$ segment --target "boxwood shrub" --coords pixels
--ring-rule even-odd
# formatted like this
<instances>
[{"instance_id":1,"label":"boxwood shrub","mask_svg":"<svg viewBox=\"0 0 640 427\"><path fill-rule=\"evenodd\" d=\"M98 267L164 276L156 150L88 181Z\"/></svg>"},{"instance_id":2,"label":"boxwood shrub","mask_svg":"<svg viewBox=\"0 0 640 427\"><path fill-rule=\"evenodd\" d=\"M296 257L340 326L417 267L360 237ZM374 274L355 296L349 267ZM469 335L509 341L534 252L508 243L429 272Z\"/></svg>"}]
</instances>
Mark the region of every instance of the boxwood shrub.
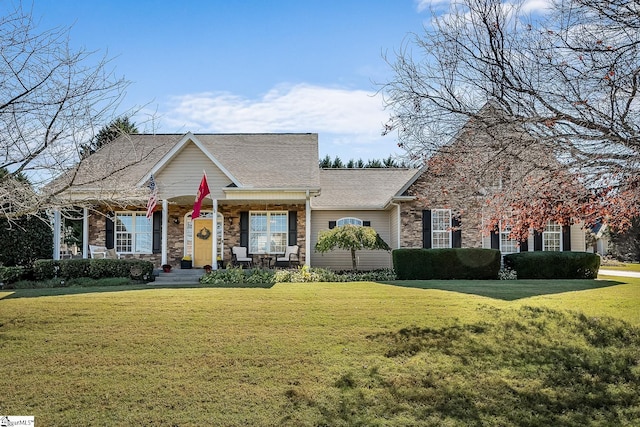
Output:
<instances>
[{"instance_id":1,"label":"boxwood shrub","mask_svg":"<svg viewBox=\"0 0 640 427\"><path fill-rule=\"evenodd\" d=\"M2 282L4 289L9 288L14 283L27 278L32 274L31 269L19 266L14 266L10 267L0 266L0 282Z\"/></svg>"},{"instance_id":2,"label":"boxwood shrub","mask_svg":"<svg viewBox=\"0 0 640 427\"><path fill-rule=\"evenodd\" d=\"M46 280L54 278L61 278L66 280L87 277L95 279L118 277L130 278L136 280L153 281L153 263L148 261L132 259L67 259L63 260L39 260L34 263L33 270L35 280Z\"/></svg>"},{"instance_id":3,"label":"boxwood shrub","mask_svg":"<svg viewBox=\"0 0 640 427\"><path fill-rule=\"evenodd\" d=\"M518 279L593 279L597 277L600 264L600 256L596 254L583 252L534 251L536 252L524 252L505 255L504 260L505 266L516 271Z\"/></svg>"},{"instance_id":4,"label":"boxwood shrub","mask_svg":"<svg viewBox=\"0 0 640 427\"><path fill-rule=\"evenodd\" d=\"M446 248L444 249L397 249L392 252L393 264L398 280L460 279L468 279L491 280L497 279L500 268L500 251L492 249L472 248Z\"/></svg>"}]
</instances>

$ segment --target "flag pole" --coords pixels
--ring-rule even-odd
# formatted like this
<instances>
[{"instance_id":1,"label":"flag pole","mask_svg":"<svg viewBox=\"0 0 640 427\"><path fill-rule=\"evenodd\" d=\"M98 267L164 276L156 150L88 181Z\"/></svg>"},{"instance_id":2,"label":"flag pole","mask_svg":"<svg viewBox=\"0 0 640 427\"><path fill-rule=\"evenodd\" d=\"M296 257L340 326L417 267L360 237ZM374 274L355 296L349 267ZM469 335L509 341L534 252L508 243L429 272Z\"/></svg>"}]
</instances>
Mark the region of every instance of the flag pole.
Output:
<instances>
[{"instance_id":1,"label":"flag pole","mask_svg":"<svg viewBox=\"0 0 640 427\"><path fill-rule=\"evenodd\" d=\"M212 217L213 229L212 256L213 260L211 265L213 270L218 270L217 255L217 201L212 195L212 207L213 213Z\"/></svg>"}]
</instances>

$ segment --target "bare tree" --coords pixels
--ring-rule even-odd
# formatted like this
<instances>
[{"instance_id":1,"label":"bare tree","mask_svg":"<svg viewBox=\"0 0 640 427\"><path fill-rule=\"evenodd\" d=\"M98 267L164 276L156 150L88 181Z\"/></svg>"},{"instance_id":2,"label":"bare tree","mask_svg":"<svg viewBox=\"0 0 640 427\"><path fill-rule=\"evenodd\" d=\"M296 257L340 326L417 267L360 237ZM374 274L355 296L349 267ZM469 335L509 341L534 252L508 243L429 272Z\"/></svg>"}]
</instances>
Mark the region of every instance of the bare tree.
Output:
<instances>
[{"instance_id":1,"label":"bare tree","mask_svg":"<svg viewBox=\"0 0 640 427\"><path fill-rule=\"evenodd\" d=\"M94 53L83 50L74 51L69 47L67 27L40 31L35 27L30 12L19 7L10 14L0 18L0 168L8 171L0 180L0 216L11 218L45 209L55 194L73 182L73 165L78 161L81 145L92 139L94 130L102 126L112 118L128 83L121 78L116 77L109 68L109 60L105 57L96 57ZM55 191L44 194L41 189L55 177L67 172L66 184L57 186ZM26 175L31 185L18 178Z\"/></svg>"},{"instance_id":2,"label":"bare tree","mask_svg":"<svg viewBox=\"0 0 640 427\"><path fill-rule=\"evenodd\" d=\"M398 131L400 145L412 159L428 160L436 154L453 155L457 159L476 154L486 145L492 155L487 161L510 165L501 156L527 163L541 172L525 185L506 187L491 200L502 202L502 213L508 207L517 214L531 208L531 197L548 197L535 213L551 219L553 210L590 223L603 216L614 227L624 228L640 210L640 109L637 101L640 81L640 7L637 2L625 0L557 0L546 10L531 14L523 9L524 3L502 3L498 0L462 0L453 4L449 13L436 16L423 34L412 36L389 62L395 73L394 79L384 85L382 90L392 116L384 132ZM458 144L451 144L466 122L480 126L491 138L482 138L467 152ZM494 171L480 164L476 155L474 180L487 182L489 178L481 174ZM502 133L507 125L528 135L522 138L504 138ZM482 107L489 104L502 113L488 116Z\"/></svg>"}]
</instances>

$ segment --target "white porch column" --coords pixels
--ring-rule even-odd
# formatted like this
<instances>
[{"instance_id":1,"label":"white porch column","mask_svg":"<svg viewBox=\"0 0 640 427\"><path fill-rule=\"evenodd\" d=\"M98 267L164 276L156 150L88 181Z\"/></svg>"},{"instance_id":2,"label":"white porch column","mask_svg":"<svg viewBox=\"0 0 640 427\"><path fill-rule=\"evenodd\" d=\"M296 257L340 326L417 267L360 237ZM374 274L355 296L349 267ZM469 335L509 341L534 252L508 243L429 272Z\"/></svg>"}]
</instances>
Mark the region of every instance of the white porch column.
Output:
<instances>
[{"instance_id":1,"label":"white porch column","mask_svg":"<svg viewBox=\"0 0 640 427\"><path fill-rule=\"evenodd\" d=\"M83 210L83 218L82 241L82 258L87 260L89 251L89 221L88 208L84 207Z\"/></svg>"},{"instance_id":2,"label":"white porch column","mask_svg":"<svg viewBox=\"0 0 640 427\"><path fill-rule=\"evenodd\" d=\"M307 195L305 205L305 260L304 264L307 266L310 266L311 250L311 217L310 198L309 191L307 191Z\"/></svg>"},{"instance_id":3,"label":"white porch column","mask_svg":"<svg viewBox=\"0 0 640 427\"><path fill-rule=\"evenodd\" d=\"M59 209L54 209L53 214L53 260L60 260L60 255L61 233L61 215Z\"/></svg>"},{"instance_id":4,"label":"white porch column","mask_svg":"<svg viewBox=\"0 0 640 427\"><path fill-rule=\"evenodd\" d=\"M168 202L165 198L162 201L162 234L161 257L161 265L167 264L168 236Z\"/></svg>"}]
</instances>

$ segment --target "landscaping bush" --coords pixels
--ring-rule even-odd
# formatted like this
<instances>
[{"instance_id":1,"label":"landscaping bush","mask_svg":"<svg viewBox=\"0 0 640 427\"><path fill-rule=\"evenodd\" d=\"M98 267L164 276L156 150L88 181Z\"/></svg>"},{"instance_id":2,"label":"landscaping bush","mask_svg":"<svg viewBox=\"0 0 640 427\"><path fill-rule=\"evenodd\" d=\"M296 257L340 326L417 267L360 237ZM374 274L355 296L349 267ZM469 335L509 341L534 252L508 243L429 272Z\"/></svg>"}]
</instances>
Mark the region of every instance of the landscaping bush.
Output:
<instances>
[{"instance_id":1,"label":"landscaping bush","mask_svg":"<svg viewBox=\"0 0 640 427\"><path fill-rule=\"evenodd\" d=\"M357 272L351 270L337 273L323 268L312 268L307 266L303 266L296 269L280 270L275 271L262 269L243 269L240 267L217 270L205 275L200 279L200 283L204 284L217 286L239 284L260 284L293 283L332 282L371 281L390 281L396 279L394 271L390 269L386 269L371 271Z\"/></svg>"},{"instance_id":2,"label":"landscaping bush","mask_svg":"<svg viewBox=\"0 0 640 427\"><path fill-rule=\"evenodd\" d=\"M33 272L35 280L46 280L51 279L57 277L58 272L60 268L59 263L61 262L54 260L44 259L35 261L33 265Z\"/></svg>"},{"instance_id":3,"label":"landscaping bush","mask_svg":"<svg viewBox=\"0 0 640 427\"><path fill-rule=\"evenodd\" d=\"M500 251L492 249L472 248L446 248L444 249L397 249L392 252L394 269L399 280L461 279L494 280L498 278L498 273L500 269Z\"/></svg>"},{"instance_id":4,"label":"landscaping bush","mask_svg":"<svg viewBox=\"0 0 640 427\"><path fill-rule=\"evenodd\" d=\"M231 268L214 270L206 274L200 278L200 283L202 284L218 286L227 285L258 284L275 284L275 276L273 271L260 269L244 269L241 267L233 267Z\"/></svg>"},{"instance_id":5,"label":"landscaping bush","mask_svg":"<svg viewBox=\"0 0 640 427\"><path fill-rule=\"evenodd\" d=\"M19 281L23 280L32 274L32 270L24 267L15 266L17 267L0 267L0 282L2 282L2 289L10 289L14 288L14 284Z\"/></svg>"},{"instance_id":6,"label":"landscaping bush","mask_svg":"<svg viewBox=\"0 0 640 427\"><path fill-rule=\"evenodd\" d=\"M72 279L89 277L94 279L98 279L114 277L120 277L129 278L142 281L153 281L153 263L148 261L131 259L117 260L119 259L67 259L65 260L39 260L34 263L33 270L35 280L46 280L56 278L61 278L67 280Z\"/></svg>"},{"instance_id":7,"label":"landscaping bush","mask_svg":"<svg viewBox=\"0 0 640 427\"><path fill-rule=\"evenodd\" d=\"M504 257L505 266L516 271L518 279L593 279L597 277L600 264L600 257L596 254L584 252L566 252L544 251L537 251L535 252L525 252L509 254Z\"/></svg>"}]
</instances>

